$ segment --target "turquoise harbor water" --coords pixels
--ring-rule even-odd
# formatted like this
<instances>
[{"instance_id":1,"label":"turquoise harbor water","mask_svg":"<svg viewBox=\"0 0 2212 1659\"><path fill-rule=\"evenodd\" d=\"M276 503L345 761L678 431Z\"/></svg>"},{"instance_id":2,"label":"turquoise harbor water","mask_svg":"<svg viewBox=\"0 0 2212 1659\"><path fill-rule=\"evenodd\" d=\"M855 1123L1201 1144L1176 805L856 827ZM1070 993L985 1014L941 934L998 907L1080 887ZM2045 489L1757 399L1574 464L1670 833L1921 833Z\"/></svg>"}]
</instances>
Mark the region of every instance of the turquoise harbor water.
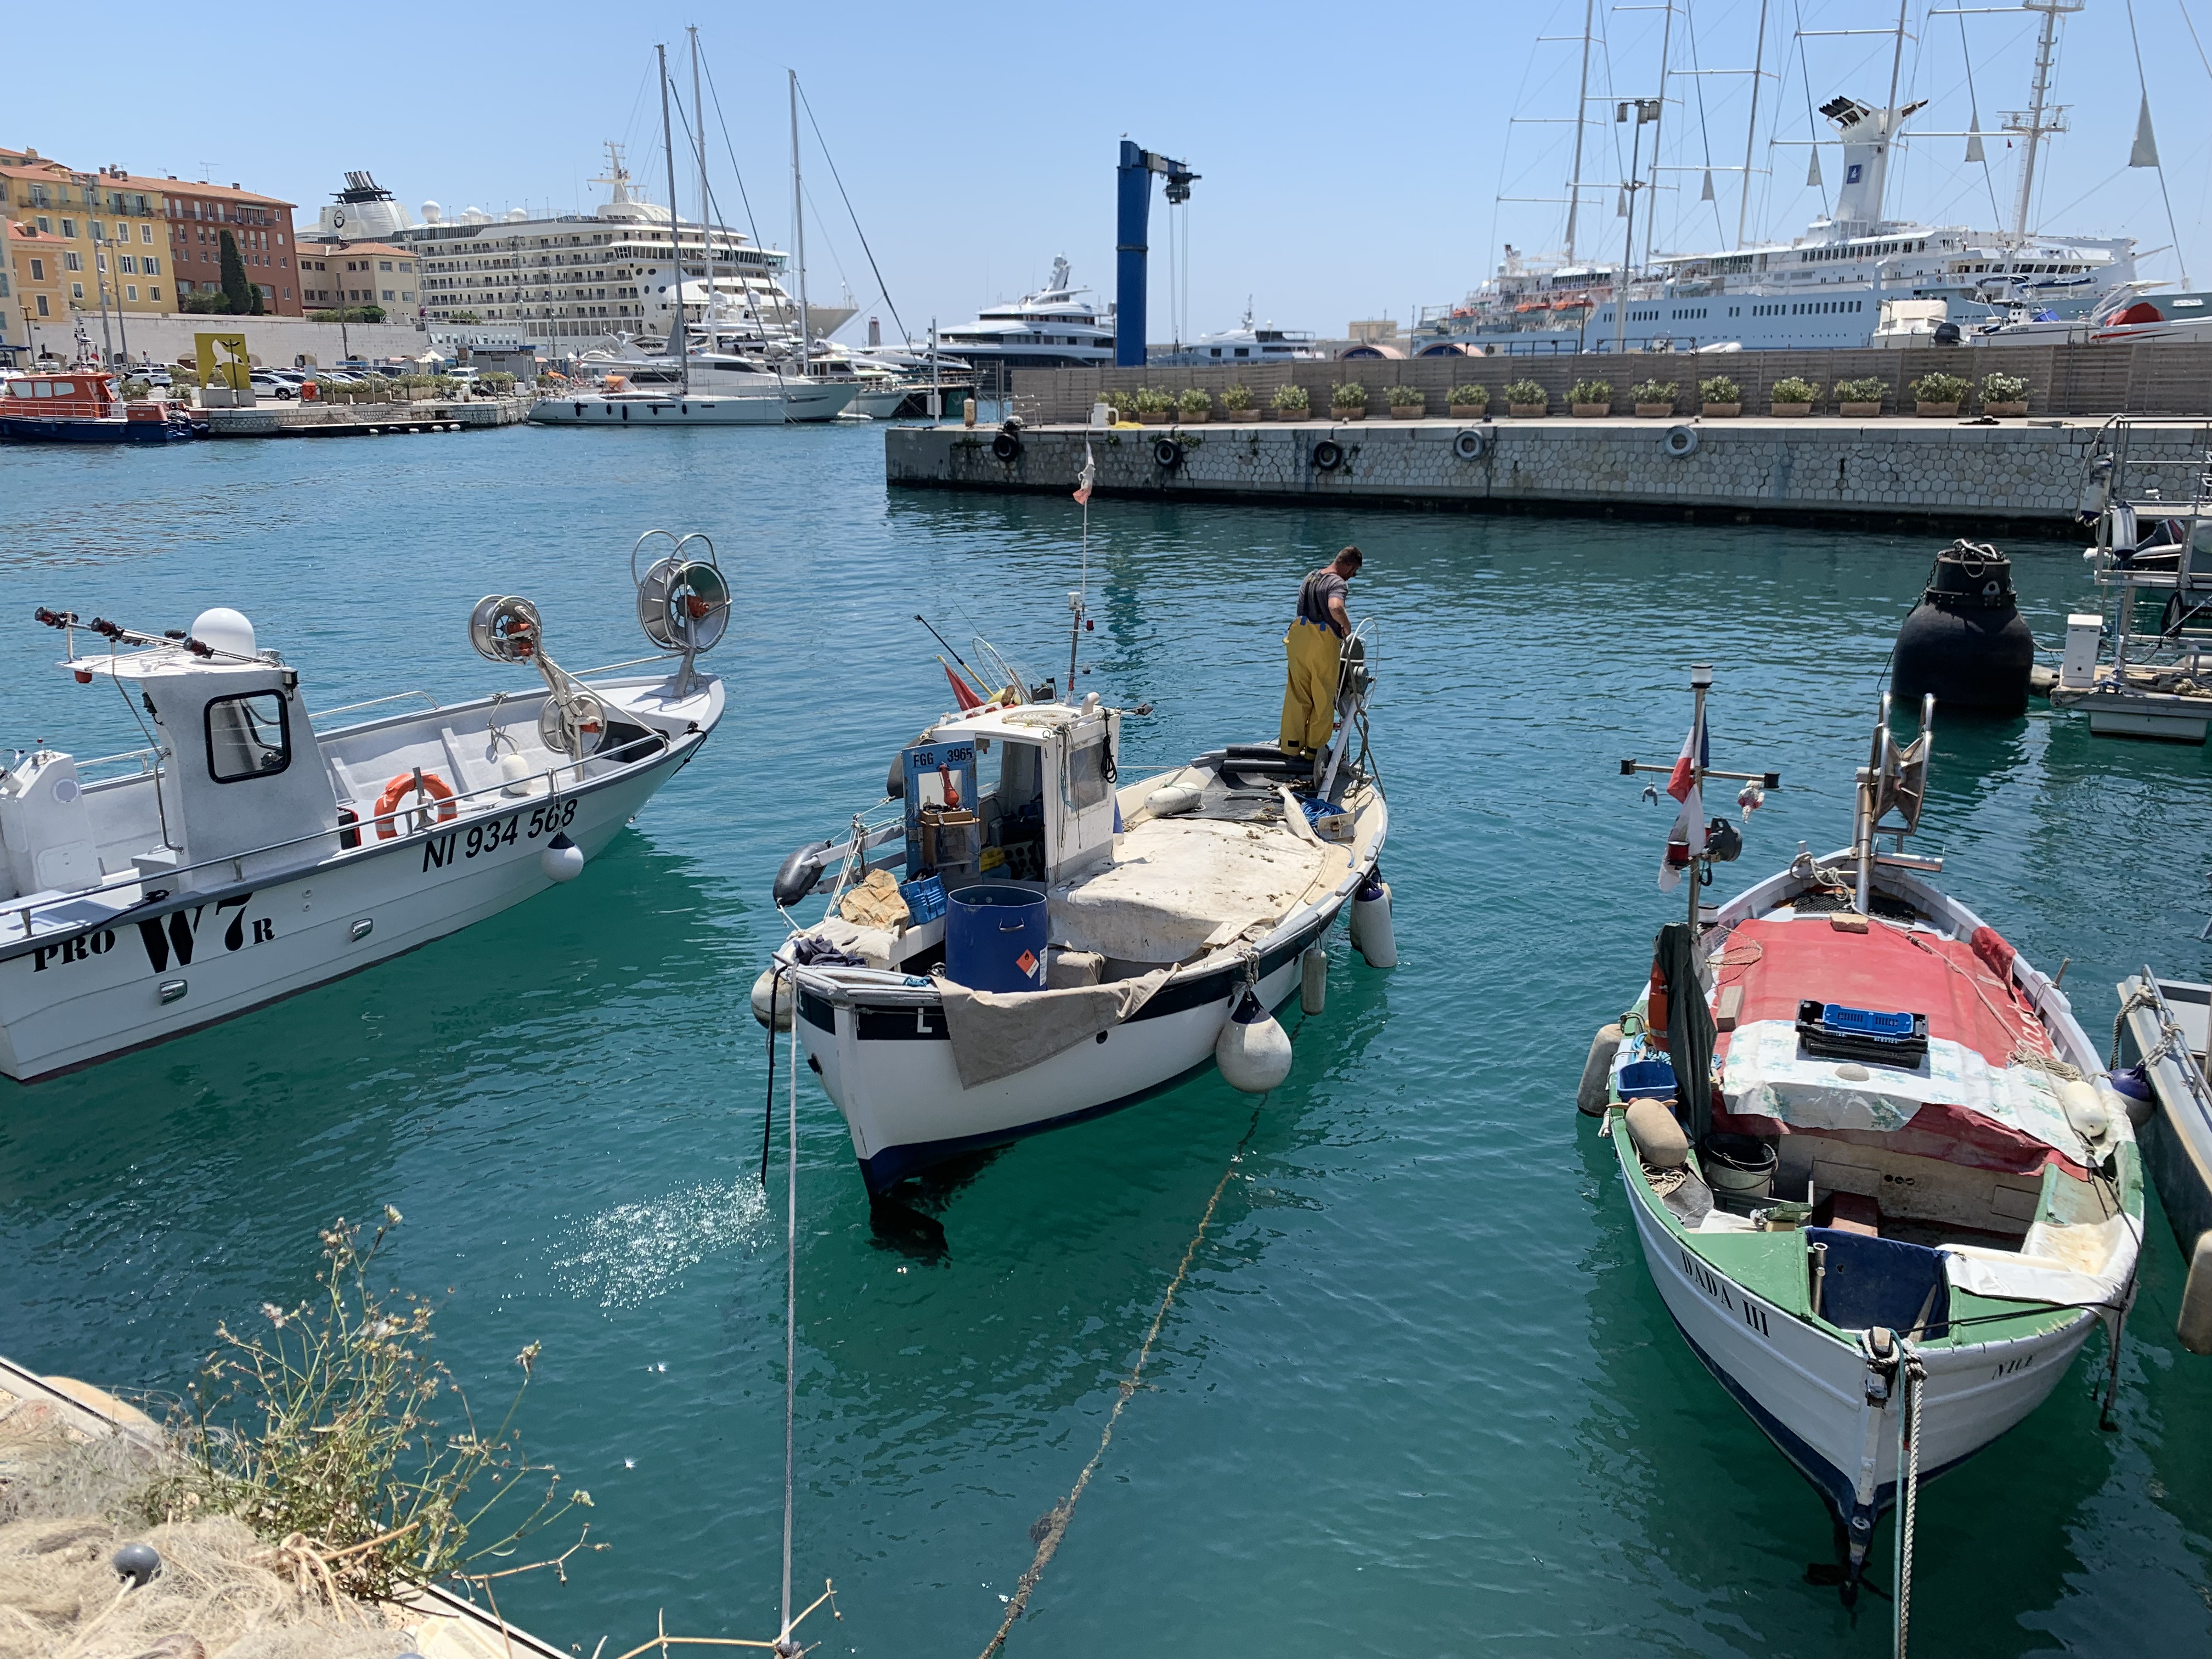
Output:
<instances>
[{"instance_id":1,"label":"turquoise harbor water","mask_svg":"<svg viewBox=\"0 0 2212 1659\"><path fill-rule=\"evenodd\" d=\"M1096 506L1088 689L1157 712L1127 728L1131 757L1166 760L1274 731L1283 622L1298 574L1353 538L1370 555L1353 609L1382 624L1376 739L1391 800L1400 969L1378 975L1334 939L1328 1013L1298 1029L1293 1079L1259 1109L1212 1078L1112 1118L1012 1148L934 1198L941 1258L877 1238L835 1109L802 1089L798 1582L836 1578L845 1616L823 1652L961 1658L981 1650L1034 1552L1029 1530L1075 1480L1216 1182L1246 1144L1137 1393L1009 1651L1079 1657L1158 1646L1195 1654L1885 1654L1887 1603L1849 1619L1802 1571L1830 1551L1820 1504L1683 1347L1644 1274L1624 1198L1571 1099L1589 1032L1632 994L1674 902L1652 882L1666 819L1617 774L1620 757L1671 757L1687 720L1686 665L1713 661L1715 764L1779 769L1786 783L1750 826L1741 879L1848 838L1850 793L1889 641L1936 550L1933 539L1542 520ZM877 798L888 756L946 702L921 610L963 647L978 628L1039 675L1063 672L1079 517L1069 501L885 494L878 433L852 430L616 434L513 430L440 439L198 445L150 454L1 454L0 664L9 743L107 754L141 741L112 695L61 676L39 603L161 629L218 602L244 608L326 707L417 685L453 697L524 680L468 651L465 614L489 590L535 598L556 658L575 665L638 655L625 556L643 528L706 529L737 578L730 716L708 750L575 884L392 964L207 1032L29 1090L0 1083L0 1351L33 1366L155 1391L181 1388L215 1329L308 1285L319 1225L397 1206L392 1278L442 1299L441 1350L481 1404L503 1401L525 1343L545 1345L522 1419L530 1447L593 1492L599 1554L502 1589L502 1607L558 1644L618 1652L652 1633L773 1634L781 1514L782 1227L756 1185L765 1057L744 993L780 928L767 890L782 854ZM2203 1652L2212 1639L2212 1367L2171 1340L2181 1262L2160 1218L2125 1346L2118 1433L2097 1430L2101 1339L2029 1421L1923 1500L1915 1624L1919 1650L1954 1656ZM2110 1023L2115 979L2140 964L2202 978L2212 799L2202 750L2111 743L2043 708L2014 723L1942 722L1925 849L1948 856L1946 881L2066 985L2093 1032ZM2087 592L2075 549L2023 544L2018 576L2045 642Z\"/></svg>"}]
</instances>

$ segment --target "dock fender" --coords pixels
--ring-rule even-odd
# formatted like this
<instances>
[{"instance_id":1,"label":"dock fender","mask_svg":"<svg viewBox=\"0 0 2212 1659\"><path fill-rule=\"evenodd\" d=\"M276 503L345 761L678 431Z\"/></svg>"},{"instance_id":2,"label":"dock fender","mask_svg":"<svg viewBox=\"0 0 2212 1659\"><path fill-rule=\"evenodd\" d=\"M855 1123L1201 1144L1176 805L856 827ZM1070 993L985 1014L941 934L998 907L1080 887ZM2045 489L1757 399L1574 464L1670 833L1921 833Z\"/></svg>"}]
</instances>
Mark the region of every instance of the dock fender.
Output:
<instances>
[{"instance_id":1,"label":"dock fender","mask_svg":"<svg viewBox=\"0 0 2212 1659\"><path fill-rule=\"evenodd\" d=\"M2176 1327L2176 1336L2186 1350L2198 1355L2212 1354L2212 1230L2199 1234L2192 1250Z\"/></svg>"},{"instance_id":2,"label":"dock fender","mask_svg":"<svg viewBox=\"0 0 2212 1659\"><path fill-rule=\"evenodd\" d=\"M1612 1066L1625 1036L1621 1026L1616 1022L1601 1026L1594 1036L1577 1089L1577 1105L1582 1115L1601 1116L1608 1104Z\"/></svg>"},{"instance_id":3,"label":"dock fender","mask_svg":"<svg viewBox=\"0 0 2212 1659\"><path fill-rule=\"evenodd\" d=\"M1492 441L1490 434L1480 428L1468 428L1456 434L1452 442L1453 454L1460 460L1470 462L1482 459L1488 454Z\"/></svg>"},{"instance_id":4,"label":"dock fender","mask_svg":"<svg viewBox=\"0 0 2212 1659\"><path fill-rule=\"evenodd\" d=\"M1175 438L1163 437L1155 441L1152 447L1153 460L1159 468L1166 471L1172 471L1180 468L1186 459L1187 452L1184 444Z\"/></svg>"},{"instance_id":5,"label":"dock fender","mask_svg":"<svg viewBox=\"0 0 2212 1659\"><path fill-rule=\"evenodd\" d=\"M1325 472L1335 471L1344 464L1345 453L1342 447L1333 439L1322 439L1314 445L1310 453L1310 463L1314 469Z\"/></svg>"},{"instance_id":6,"label":"dock fender","mask_svg":"<svg viewBox=\"0 0 2212 1659\"><path fill-rule=\"evenodd\" d=\"M1677 459L1686 458L1696 453L1700 444L1699 434L1693 427L1685 424L1677 424L1668 428L1662 440L1662 449L1668 456Z\"/></svg>"},{"instance_id":7,"label":"dock fender","mask_svg":"<svg viewBox=\"0 0 2212 1659\"><path fill-rule=\"evenodd\" d=\"M804 845L788 855L778 870L773 883L773 897L778 907L787 907L800 901L813 890L823 873L822 855L829 850L831 843L825 840Z\"/></svg>"},{"instance_id":8,"label":"dock fender","mask_svg":"<svg viewBox=\"0 0 2212 1659\"><path fill-rule=\"evenodd\" d=\"M1001 463L1011 464L1018 459L1023 453L1022 441L1015 432L1002 430L992 438L990 448L993 456Z\"/></svg>"}]
</instances>

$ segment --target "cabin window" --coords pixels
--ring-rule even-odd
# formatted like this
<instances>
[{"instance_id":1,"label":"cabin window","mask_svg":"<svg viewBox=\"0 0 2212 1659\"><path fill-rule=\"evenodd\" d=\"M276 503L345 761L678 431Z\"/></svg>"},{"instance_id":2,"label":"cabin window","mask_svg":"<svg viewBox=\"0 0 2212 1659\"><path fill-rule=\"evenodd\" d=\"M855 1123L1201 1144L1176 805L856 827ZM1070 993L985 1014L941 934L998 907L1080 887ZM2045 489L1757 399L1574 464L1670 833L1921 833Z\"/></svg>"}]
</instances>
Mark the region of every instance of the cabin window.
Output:
<instances>
[{"instance_id":1,"label":"cabin window","mask_svg":"<svg viewBox=\"0 0 2212 1659\"><path fill-rule=\"evenodd\" d=\"M1107 745L1103 739L1081 746L1073 752L1070 761L1070 780L1074 807L1079 811L1098 805L1108 799L1110 781Z\"/></svg>"},{"instance_id":2,"label":"cabin window","mask_svg":"<svg viewBox=\"0 0 2212 1659\"><path fill-rule=\"evenodd\" d=\"M283 696L273 690L216 698L206 706L205 719L210 775L217 784L276 775L287 769L290 757L289 717Z\"/></svg>"}]
</instances>

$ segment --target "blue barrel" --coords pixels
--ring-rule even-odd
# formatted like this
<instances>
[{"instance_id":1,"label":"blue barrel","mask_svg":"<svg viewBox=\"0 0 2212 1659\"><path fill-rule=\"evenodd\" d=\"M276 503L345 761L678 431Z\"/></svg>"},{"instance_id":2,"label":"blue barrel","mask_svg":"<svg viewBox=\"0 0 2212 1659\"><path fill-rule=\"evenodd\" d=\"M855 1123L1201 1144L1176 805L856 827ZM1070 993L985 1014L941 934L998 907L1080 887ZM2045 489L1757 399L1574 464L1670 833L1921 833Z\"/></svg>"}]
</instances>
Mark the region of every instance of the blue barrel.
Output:
<instances>
[{"instance_id":1,"label":"blue barrel","mask_svg":"<svg viewBox=\"0 0 2212 1659\"><path fill-rule=\"evenodd\" d=\"M1048 933L1047 901L1042 891L1008 884L979 884L962 888L947 895L945 918L945 974L950 980L975 991L1022 992L1042 989L1045 980L1045 955Z\"/></svg>"}]
</instances>

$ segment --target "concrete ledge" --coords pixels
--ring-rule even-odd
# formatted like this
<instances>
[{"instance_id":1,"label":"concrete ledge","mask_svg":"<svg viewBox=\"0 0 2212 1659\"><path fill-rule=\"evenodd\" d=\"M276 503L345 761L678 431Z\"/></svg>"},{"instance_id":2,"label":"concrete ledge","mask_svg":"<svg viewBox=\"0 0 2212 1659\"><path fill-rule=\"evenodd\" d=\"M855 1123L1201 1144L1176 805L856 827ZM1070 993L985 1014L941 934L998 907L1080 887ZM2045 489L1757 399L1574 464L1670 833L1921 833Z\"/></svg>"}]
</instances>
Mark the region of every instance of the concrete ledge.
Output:
<instances>
[{"instance_id":1,"label":"concrete ledge","mask_svg":"<svg viewBox=\"0 0 2212 1659\"><path fill-rule=\"evenodd\" d=\"M1017 455L1003 461L992 453L995 428L896 426L885 431L886 481L903 487L1072 492L1088 443L1100 493L1154 499L1554 512L1703 520L1955 526L1977 532L2070 533L2102 419L2053 417L1990 424L1899 417L1851 421L1831 416L1651 419L1555 417L1465 423L1440 419L1226 422L1102 429L1048 425L1023 430ZM2136 424L2130 453L2185 461L2205 449L2205 422ZM1470 459L1454 449L1461 433L1480 434L1481 453ZM1181 449L1172 465L1162 465L1155 447L1165 438ZM1338 465L1329 468L1316 453L1325 440L1338 448ZM1689 454L1669 453L1668 437L1685 431Z\"/></svg>"},{"instance_id":2,"label":"concrete ledge","mask_svg":"<svg viewBox=\"0 0 2212 1659\"><path fill-rule=\"evenodd\" d=\"M537 396L490 399L379 404L343 404L319 402L263 402L250 409L210 408L194 411L209 422L210 437L337 436L510 425L525 422Z\"/></svg>"}]
</instances>

